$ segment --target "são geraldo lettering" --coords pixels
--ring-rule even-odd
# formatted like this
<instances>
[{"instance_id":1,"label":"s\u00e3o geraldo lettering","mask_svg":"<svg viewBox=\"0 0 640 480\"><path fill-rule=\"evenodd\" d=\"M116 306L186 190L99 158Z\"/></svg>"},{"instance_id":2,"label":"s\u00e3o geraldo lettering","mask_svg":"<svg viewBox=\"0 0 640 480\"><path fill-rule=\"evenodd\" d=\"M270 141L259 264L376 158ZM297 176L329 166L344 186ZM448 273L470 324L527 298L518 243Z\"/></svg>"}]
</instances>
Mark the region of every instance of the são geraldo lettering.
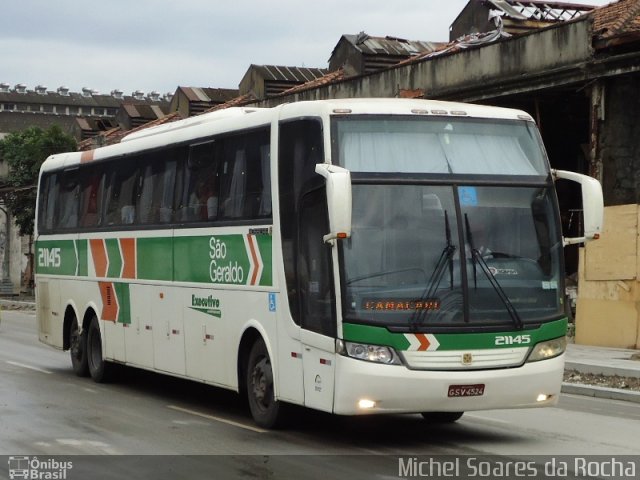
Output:
<instances>
[{"instance_id":1,"label":"s\u00e3o geraldo lettering","mask_svg":"<svg viewBox=\"0 0 640 480\"><path fill-rule=\"evenodd\" d=\"M225 243L214 237L210 237L210 251L209 255L211 260L209 269L211 282L216 283L220 283L243 284L245 280L244 269L235 261L227 261L227 247Z\"/></svg>"}]
</instances>

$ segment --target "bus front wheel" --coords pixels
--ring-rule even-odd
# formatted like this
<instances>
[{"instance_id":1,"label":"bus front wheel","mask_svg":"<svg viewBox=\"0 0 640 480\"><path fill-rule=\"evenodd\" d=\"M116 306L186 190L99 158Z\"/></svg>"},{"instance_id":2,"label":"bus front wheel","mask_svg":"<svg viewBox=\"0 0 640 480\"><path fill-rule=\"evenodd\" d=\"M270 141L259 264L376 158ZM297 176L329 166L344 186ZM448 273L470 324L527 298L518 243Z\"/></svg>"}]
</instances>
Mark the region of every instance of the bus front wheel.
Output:
<instances>
[{"instance_id":1,"label":"bus front wheel","mask_svg":"<svg viewBox=\"0 0 640 480\"><path fill-rule=\"evenodd\" d=\"M273 371L269 355L264 340L260 339L253 344L248 358L246 379L248 402L252 416L256 424L265 428L276 428L280 422L281 418L282 408L281 402L275 400L274 389Z\"/></svg>"},{"instance_id":2,"label":"bus front wheel","mask_svg":"<svg viewBox=\"0 0 640 480\"><path fill-rule=\"evenodd\" d=\"M430 423L438 423L442 424L449 423L453 423L460 419L463 416L464 412L424 412L420 415L422 415L424 419Z\"/></svg>"},{"instance_id":3,"label":"bus front wheel","mask_svg":"<svg viewBox=\"0 0 640 480\"><path fill-rule=\"evenodd\" d=\"M80 377L85 377L89 375L87 355L86 329L81 334L78 325L77 318L74 316L71 323L69 335L70 345L70 355L73 369L76 375Z\"/></svg>"},{"instance_id":4,"label":"bus front wheel","mask_svg":"<svg viewBox=\"0 0 640 480\"><path fill-rule=\"evenodd\" d=\"M110 363L104 360L102 352L102 343L99 324L96 316L94 315L90 322L86 340L86 352L89 373L93 380L98 383L103 383L108 381L113 367Z\"/></svg>"}]
</instances>

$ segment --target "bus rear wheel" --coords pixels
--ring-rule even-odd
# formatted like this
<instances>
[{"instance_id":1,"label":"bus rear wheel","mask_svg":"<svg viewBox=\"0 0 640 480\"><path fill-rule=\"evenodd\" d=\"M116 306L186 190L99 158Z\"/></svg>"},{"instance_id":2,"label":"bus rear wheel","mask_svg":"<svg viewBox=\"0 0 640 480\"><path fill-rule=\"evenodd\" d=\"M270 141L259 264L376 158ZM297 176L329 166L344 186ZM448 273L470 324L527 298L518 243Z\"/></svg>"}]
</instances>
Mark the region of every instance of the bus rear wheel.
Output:
<instances>
[{"instance_id":1,"label":"bus rear wheel","mask_svg":"<svg viewBox=\"0 0 640 480\"><path fill-rule=\"evenodd\" d=\"M463 416L464 412L423 412L421 414L425 420L431 423L437 424L438 423L442 424L449 423L454 423L458 420Z\"/></svg>"},{"instance_id":2,"label":"bus rear wheel","mask_svg":"<svg viewBox=\"0 0 640 480\"><path fill-rule=\"evenodd\" d=\"M269 355L265 344L263 340L259 338L253 345L250 352L247 367L246 381L248 401L252 416L256 424L265 428L275 428L280 425L282 417L282 407L281 402L275 400L274 389L273 371Z\"/></svg>"},{"instance_id":3,"label":"bus rear wheel","mask_svg":"<svg viewBox=\"0 0 640 480\"><path fill-rule=\"evenodd\" d=\"M104 360L102 350L102 343L99 323L95 314L91 319L87 334L86 343L86 353L89 373L93 380L98 383L103 383L109 381L113 367L114 366Z\"/></svg>"},{"instance_id":4,"label":"bus rear wheel","mask_svg":"<svg viewBox=\"0 0 640 480\"><path fill-rule=\"evenodd\" d=\"M89 375L89 370L88 366L87 353L86 330L80 333L78 325L77 318L74 316L71 323L69 335L70 347L69 346L71 360L73 369L76 375L80 377L85 377Z\"/></svg>"}]
</instances>

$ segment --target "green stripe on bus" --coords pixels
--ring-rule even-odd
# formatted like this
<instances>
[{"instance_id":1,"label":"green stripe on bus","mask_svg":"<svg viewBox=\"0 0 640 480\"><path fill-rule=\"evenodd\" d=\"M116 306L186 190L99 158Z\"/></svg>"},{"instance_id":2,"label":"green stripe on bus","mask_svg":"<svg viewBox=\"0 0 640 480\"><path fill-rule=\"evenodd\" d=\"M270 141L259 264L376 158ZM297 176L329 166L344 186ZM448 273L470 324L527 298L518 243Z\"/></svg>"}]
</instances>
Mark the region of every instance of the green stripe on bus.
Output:
<instances>
[{"instance_id":1,"label":"green stripe on bus","mask_svg":"<svg viewBox=\"0 0 640 480\"><path fill-rule=\"evenodd\" d=\"M126 283L115 283L114 286L119 308L117 322L124 324L131 324L130 284Z\"/></svg>"},{"instance_id":2,"label":"green stripe on bus","mask_svg":"<svg viewBox=\"0 0 640 480\"><path fill-rule=\"evenodd\" d=\"M136 278L142 280L187 282L213 284L273 286L273 250L272 237L268 235L249 236L241 234L223 235L183 236L171 237L145 237L136 239ZM41 274L88 276L90 254L88 240L60 240L40 241L36 243L38 255L36 266L36 273ZM108 238L104 241L108 262L106 278L120 278L124 262L118 238Z\"/></svg>"},{"instance_id":3,"label":"green stripe on bus","mask_svg":"<svg viewBox=\"0 0 640 480\"><path fill-rule=\"evenodd\" d=\"M259 282L259 286L273 286L272 253L272 235L256 235L256 239L262 260L263 266L263 270Z\"/></svg>"},{"instance_id":4,"label":"green stripe on bus","mask_svg":"<svg viewBox=\"0 0 640 480\"><path fill-rule=\"evenodd\" d=\"M119 278L122 268L123 263L118 240L117 238L111 238L105 240L106 249L108 258L108 266L107 277L114 278Z\"/></svg>"},{"instance_id":5,"label":"green stripe on bus","mask_svg":"<svg viewBox=\"0 0 640 480\"><path fill-rule=\"evenodd\" d=\"M88 240L76 240L76 247L78 256L77 275L80 276L88 276Z\"/></svg>"},{"instance_id":6,"label":"green stripe on bus","mask_svg":"<svg viewBox=\"0 0 640 480\"><path fill-rule=\"evenodd\" d=\"M73 240L52 240L48 241L38 241L35 246L36 252L36 274L47 274L72 276L76 275L78 260L76 252L75 244Z\"/></svg>"},{"instance_id":7,"label":"green stripe on bus","mask_svg":"<svg viewBox=\"0 0 640 480\"><path fill-rule=\"evenodd\" d=\"M168 237L155 237L153 238L138 238L136 242L137 244L137 278L147 280L158 280L173 281L173 257L172 238Z\"/></svg>"},{"instance_id":8,"label":"green stripe on bus","mask_svg":"<svg viewBox=\"0 0 640 480\"><path fill-rule=\"evenodd\" d=\"M565 336L567 329L567 318L543 324L538 328L526 330L514 330L491 333L469 333L433 334L439 343L437 350L463 350L501 348L510 348L533 345L539 342ZM343 327L343 335L345 340L349 341L391 346L399 350L408 350L410 343L405 336L414 334L393 333L382 327L378 327L345 323ZM529 342L523 342L522 335L530 335ZM497 337L508 338L502 343ZM509 339L514 339L511 344Z\"/></svg>"},{"instance_id":9,"label":"green stripe on bus","mask_svg":"<svg viewBox=\"0 0 640 480\"><path fill-rule=\"evenodd\" d=\"M377 345L384 345L392 347L398 350L408 350L410 343L403 334L392 333L388 329L381 327L344 323L343 326L343 335L345 340L355 342L359 342Z\"/></svg>"}]
</instances>

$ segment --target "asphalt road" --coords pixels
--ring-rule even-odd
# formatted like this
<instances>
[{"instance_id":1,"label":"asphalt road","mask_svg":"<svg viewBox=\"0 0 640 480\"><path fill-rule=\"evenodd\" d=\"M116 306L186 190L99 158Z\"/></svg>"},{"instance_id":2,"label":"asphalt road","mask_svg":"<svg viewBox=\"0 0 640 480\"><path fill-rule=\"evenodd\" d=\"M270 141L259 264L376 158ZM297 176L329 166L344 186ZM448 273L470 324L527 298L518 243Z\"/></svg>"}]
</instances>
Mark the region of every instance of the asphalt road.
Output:
<instances>
[{"instance_id":1,"label":"asphalt road","mask_svg":"<svg viewBox=\"0 0 640 480\"><path fill-rule=\"evenodd\" d=\"M557 408L469 412L455 425L440 426L427 424L419 415L345 418L301 409L294 410L288 429L279 431L267 431L254 427L244 402L234 393L195 383L132 369L121 369L117 383L97 384L73 374L67 352L60 352L37 342L35 313L3 311L0 327L0 455L36 455L40 458L56 455L93 455L92 462L104 466L101 477L93 471L93 478L125 478L133 471L152 467L161 470L153 478L198 478L201 473L209 478L215 463L216 478L398 478L398 460L412 456L454 455L526 457L532 455L637 455L640 427L640 404L563 395ZM0 462L0 478L9 477ZM175 457L141 457L137 455L179 456ZM126 455L130 457L107 457L103 455Z\"/></svg>"}]
</instances>

